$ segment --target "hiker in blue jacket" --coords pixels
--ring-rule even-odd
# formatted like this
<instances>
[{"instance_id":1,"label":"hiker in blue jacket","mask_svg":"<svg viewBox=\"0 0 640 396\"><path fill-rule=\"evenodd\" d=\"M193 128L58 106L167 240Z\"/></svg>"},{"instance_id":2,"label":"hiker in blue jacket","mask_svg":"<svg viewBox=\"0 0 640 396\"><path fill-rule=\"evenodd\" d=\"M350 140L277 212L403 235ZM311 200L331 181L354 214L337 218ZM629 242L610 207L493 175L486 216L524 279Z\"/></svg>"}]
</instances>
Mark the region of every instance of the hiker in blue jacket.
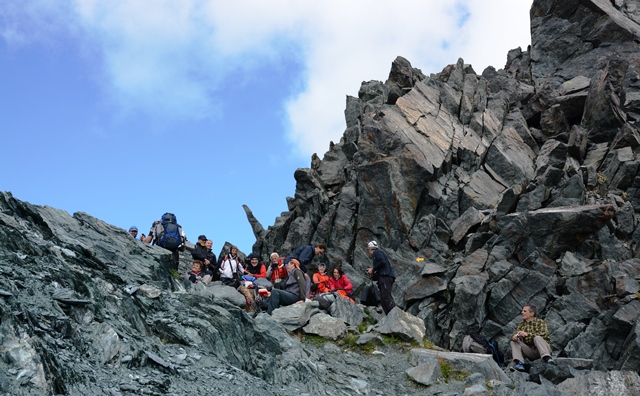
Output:
<instances>
[{"instance_id":1,"label":"hiker in blue jacket","mask_svg":"<svg viewBox=\"0 0 640 396\"><path fill-rule=\"evenodd\" d=\"M373 267L367 269L367 275L373 275L372 279L378 282L378 287L380 291L380 302L385 313L386 316L396 305L392 295L392 287L395 280L395 274L388 257L385 252L378 248L378 245L376 241L370 241L368 244L368 250L373 259Z\"/></svg>"},{"instance_id":2,"label":"hiker in blue jacket","mask_svg":"<svg viewBox=\"0 0 640 396\"><path fill-rule=\"evenodd\" d=\"M285 263L287 265L291 260L295 260L299 263L297 265L304 274L307 274L307 266L310 265L314 256L322 254L326 252L326 245L323 243L319 243L314 246L310 245L305 245L298 248L286 258Z\"/></svg>"}]
</instances>

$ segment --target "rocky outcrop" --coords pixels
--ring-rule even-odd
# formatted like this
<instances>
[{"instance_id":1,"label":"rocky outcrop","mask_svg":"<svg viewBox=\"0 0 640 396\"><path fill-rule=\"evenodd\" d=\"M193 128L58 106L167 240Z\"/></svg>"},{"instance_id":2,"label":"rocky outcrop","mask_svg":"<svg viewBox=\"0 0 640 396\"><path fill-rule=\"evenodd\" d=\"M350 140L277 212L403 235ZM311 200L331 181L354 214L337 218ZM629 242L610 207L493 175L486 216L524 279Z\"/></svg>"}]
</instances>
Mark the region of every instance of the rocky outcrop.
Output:
<instances>
[{"instance_id":1,"label":"rocky outcrop","mask_svg":"<svg viewBox=\"0 0 640 396\"><path fill-rule=\"evenodd\" d=\"M357 289L365 282L364 271L371 263L365 244L374 238L391 258L397 275L393 296L403 309L424 320L427 337L442 348L458 349L465 333L482 332L508 350L508 337L516 326L521 305L535 303L550 325L555 354L561 357L593 359L597 369L640 371L638 327L638 256L640 196L639 154L640 80L640 14L638 1L572 0L534 0L531 10L531 48L511 50L504 69L487 68L480 74L461 60L426 78L402 58L395 59L388 82L364 82L357 97L347 97L345 115L347 127L339 143L333 144L321 160L315 155L310 169L297 169L295 196L288 198L288 209L266 231L254 218L249 218L258 240L254 249L265 255L274 250L286 253L303 244L325 242L329 249L322 261L343 267ZM402 90L389 90L401 81Z\"/></svg>"},{"instance_id":2,"label":"rocky outcrop","mask_svg":"<svg viewBox=\"0 0 640 396\"><path fill-rule=\"evenodd\" d=\"M244 296L221 285L188 285L173 277L169 252L131 240L126 232L83 213L73 214L16 200L10 193L0 193L0 394L245 394L259 389L261 394L422 394L426 385L433 394L565 395L638 394L640 370L638 220L635 212L640 210L639 133L640 102L638 49L640 14L637 1L573 0L534 0L531 11L532 47L510 51L505 69L488 68L479 74L462 60L429 77L400 57L393 62L388 82L364 82L357 97L347 97L344 137L321 158L314 155L310 169L297 169L295 196L288 198L288 210L266 229L244 207L257 239L254 249L266 258L272 250L285 254L302 244L324 242L329 248L323 259L330 268L341 264L358 292L365 281L364 269L371 265L365 243L375 238L392 259L397 277L393 293L399 306L387 316L339 298L326 313L315 301L277 309L273 315L247 315ZM514 332L522 304L537 305L549 326L557 366L532 362L527 373L503 371L487 356L456 353L465 334L480 332L508 352L508 336ZM345 343L304 340L318 335L326 340L347 340L368 350L362 355ZM189 253L182 253L180 270L189 268ZM446 377L453 369L460 378Z\"/></svg>"}]
</instances>

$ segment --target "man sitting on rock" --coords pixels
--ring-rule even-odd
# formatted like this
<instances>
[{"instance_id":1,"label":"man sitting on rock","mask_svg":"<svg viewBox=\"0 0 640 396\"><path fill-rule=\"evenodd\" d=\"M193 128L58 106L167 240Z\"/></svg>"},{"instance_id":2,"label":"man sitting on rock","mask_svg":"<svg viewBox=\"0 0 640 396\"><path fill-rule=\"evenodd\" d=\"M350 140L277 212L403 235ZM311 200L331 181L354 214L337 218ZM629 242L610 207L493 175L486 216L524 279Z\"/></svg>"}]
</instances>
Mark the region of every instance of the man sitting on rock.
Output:
<instances>
[{"instance_id":1,"label":"man sitting on rock","mask_svg":"<svg viewBox=\"0 0 640 396\"><path fill-rule=\"evenodd\" d=\"M266 275L273 285L274 288L280 289L284 289L286 282L288 278L288 273L286 267L284 263L285 258L280 258L278 253L274 252L270 255L271 264L267 270Z\"/></svg>"},{"instance_id":2,"label":"man sitting on rock","mask_svg":"<svg viewBox=\"0 0 640 396\"><path fill-rule=\"evenodd\" d=\"M522 320L518 325L516 331L511 338L512 359L515 365L514 369L518 371L525 371L524 360L523 354L530 360L534 360L542 358L545 363L556 364L551 356L551 346L548 328L544 320L536 317L537 309L534 305L527 305L523 307L521 312Z\"/></svg>"},{"instance_id":3,"label":"man sitting on rock","mask_svg":"<svg viewBox=\"0 0 640 396\"><path fill-rule=\"evenodd\" d=\"M287 263L288 278L284 290L276 289L274 288L269 295L267 314L272 315L273 310L281 306L285 306L304 301L307 294L305 275L297 266L296 261L292 260Z\"/></svg>"}]
</instances>

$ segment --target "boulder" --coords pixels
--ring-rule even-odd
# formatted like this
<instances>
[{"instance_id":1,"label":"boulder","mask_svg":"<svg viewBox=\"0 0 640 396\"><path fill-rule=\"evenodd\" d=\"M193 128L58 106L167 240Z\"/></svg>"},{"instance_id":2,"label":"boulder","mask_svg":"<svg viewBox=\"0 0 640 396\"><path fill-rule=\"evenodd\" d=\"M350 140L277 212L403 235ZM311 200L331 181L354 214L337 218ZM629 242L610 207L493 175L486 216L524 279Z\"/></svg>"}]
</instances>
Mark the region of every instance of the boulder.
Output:
<instances>
[{"instance_id":1,"label":"boulder","mask_svg":"<svg viewBox=\"0 0 640 396\"><path fill-rule=\"evenodd\" d=\"M421 345L425 336L425 329L424 322L420 319L395 307L377 324L372 329L379 333L396 336L407 341L413 341Z\"/></svg>"}]
</instances>

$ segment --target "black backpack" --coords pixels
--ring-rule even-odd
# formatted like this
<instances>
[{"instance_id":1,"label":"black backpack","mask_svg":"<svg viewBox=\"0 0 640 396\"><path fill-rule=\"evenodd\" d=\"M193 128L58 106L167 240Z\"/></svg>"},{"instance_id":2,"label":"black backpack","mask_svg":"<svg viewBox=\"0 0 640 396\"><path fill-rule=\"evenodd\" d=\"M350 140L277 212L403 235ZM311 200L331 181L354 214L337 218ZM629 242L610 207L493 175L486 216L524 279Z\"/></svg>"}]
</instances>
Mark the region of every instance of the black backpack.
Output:
<instances>
[{"instance_id":1,"label":"black backpack","mask_svg":"<svg viewBox=\"0 0 640 396\"><path fill-rule=\"evenodd\" d=\"M180 226L177 224L177 220L175 215L171 213L164 213L161 218L162 228L161 234L157 237L158 245L172 251L174 251L178 249L182 242L180 230Z\"/></svg>"},{"instance_id":2,"label":"black backpack","mask_svg":"<svg viewBox=\"0 0 640 396\"><path fill-rule=\"evenodd\" d=\"M364 287L362 292L360 301L362 305L377 307L380 301L380 293L378 287L374 283L370 283Z\"/></svg>"},{"instance_id":3,"label":"black backpack","mask_svg":"<svg viewBox=\"0 0 640 396\"><path fill-rule=\"evenodd\" d=\"M481 345L485 348L485 354L491 354L494 360L502 368L505 361L504 354L501 352L497 343L492 343L481 335L477 334L470 334L471 338L476 342Z\"/></svg>"}]
</instances>

